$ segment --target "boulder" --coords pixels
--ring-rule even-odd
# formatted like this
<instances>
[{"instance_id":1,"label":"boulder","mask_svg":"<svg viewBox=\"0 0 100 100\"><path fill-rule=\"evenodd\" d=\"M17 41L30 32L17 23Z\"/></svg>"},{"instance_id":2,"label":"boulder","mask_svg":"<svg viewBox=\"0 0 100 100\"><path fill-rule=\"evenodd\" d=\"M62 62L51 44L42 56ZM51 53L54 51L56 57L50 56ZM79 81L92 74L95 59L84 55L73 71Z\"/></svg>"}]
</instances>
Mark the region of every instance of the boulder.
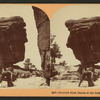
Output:
<instances>
[{"instance_id":1,"label":"boulder","mask_svg":"<svg viewBox=\"0 0 100 100\"><path fill-rule=\"evenodd\" d=\"M67 44L67 48L68 47L72 49L74 54L77 59L81 61L81 63L86 65L90 64L94 64L100 62L100 45L99 47L100 43L100 17L94 17L90 18L84 18L76 20L69 20L65 22L66 27L67 27L70 32L70 34L68 38Z\"/></svg>"},{"instance_id":2,"label":"boulder","mask_svg":"<svg viewBox=\"0 0 100 100\"><path fill-rule=\"evenodd\" d=\"M26 33L26 29L24 28L26 25L22 17L18 16L16 16L7 18L6 17L0 18L0 60L1 64L2 62L7 64L11 63L10 64L12 63L13 64L18 62L24 60L25 47L24 43L25 44L26 41L27 43Z\"/></svg>"}]
</instances>

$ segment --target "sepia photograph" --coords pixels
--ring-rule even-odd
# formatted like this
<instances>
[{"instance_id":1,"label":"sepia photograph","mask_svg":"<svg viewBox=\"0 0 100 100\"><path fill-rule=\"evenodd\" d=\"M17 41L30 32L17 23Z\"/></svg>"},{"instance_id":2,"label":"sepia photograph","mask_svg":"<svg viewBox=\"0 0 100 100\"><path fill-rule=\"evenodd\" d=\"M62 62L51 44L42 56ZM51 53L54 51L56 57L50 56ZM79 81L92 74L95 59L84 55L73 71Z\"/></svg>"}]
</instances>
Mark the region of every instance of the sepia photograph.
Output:
<instances>
[{"instance_id":1,"label":"sepia photograph","mask_svg":"<svg viewBox=\"0 0 100 100\"><path fill-rule=\"evenodd\" d=\"M98 4L40 4L33 4L1 4L0 7L0 86L1 96L31 96L35 96L65 97L83 97L81 96L88 97L86 96L92 97L99 96L100 92L99 93L100 85L99 87L100 79L100 22L100 5Z\"/></svg>"},{"instance_id":2,"label":"sepia photograph","mask_svg":"<svg viewBox=\"0 0 100 100\"><path fill-rule=\"evenodd\" d=\"M41 9L37 7L28 5L20 5L6 4L0 6L1 11L0 16L0 73L0 89L93 89L98 89L100 88L99 84L100 80L100 46L99 48L100 40L100 34L99 36L100 28L99 30L100 24L100 15L99 8L100 10L100 5L92 4L91 5L87 4L73 5L65 6L59 9L53 14L51 18Z\"/></svg>"},{"instance_id":3,"label":"sepia photograph","mask_svg":"<svg viewBox=\"0 0 100 100\"><path fill-rule=\"evenodd\" d=\"M6 4L4 5L0 5L0 89L33 89L48 88L50 84L50 59L50 21L48 17L44 11L36 7L27 5L26 5ZM49 75L46 74L48 73Z\"/></svg>"},{"instance_id":4,"label":"sepia photograph","mask_svg":"<svg viewBox=\"0 0 100 100\"><path fill-rule=\"evenodd\" d=\"M100 13L99 8L100 10L100 5L94 4L88 5L90 4L82 4L78 5L74 5L66 6L62 8L57 10L53 15L50 21L51 36L51 45L50 43L51 51L51 63L57 73L51 78L51 87L55 89L100 89L99 82L100 84Z\"/></svg>"}]
</instances>

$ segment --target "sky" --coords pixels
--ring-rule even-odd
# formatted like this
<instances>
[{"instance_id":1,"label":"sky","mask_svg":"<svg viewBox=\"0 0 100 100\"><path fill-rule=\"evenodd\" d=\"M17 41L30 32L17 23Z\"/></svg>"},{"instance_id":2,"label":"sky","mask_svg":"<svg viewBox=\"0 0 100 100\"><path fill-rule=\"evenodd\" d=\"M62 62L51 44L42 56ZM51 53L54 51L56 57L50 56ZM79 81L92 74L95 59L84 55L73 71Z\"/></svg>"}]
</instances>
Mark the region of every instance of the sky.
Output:
<instances>
[{"instance_id":1,"label":"sky","mask_svg":"<svg viewBox=\"0 0 100 100\"><path fill-rule=\"evenodd\" d=\"M100 5L98 4L77 4L79 5L74 5L66 6L62 8L55 12L51 18L50 24L51 26L51 34L57 35L56 36L55 41L57 42L60 48L62 55L63 55L61 59L57 59L57 63L59 63L61 61L65 60L67 63L67 65L75 65L80 64L80 61L76 59L74 55L72 50L66 46L67 40L70 33L65 25L65 21L72 19L79 19L84 17L88 18L98 16L100 16Z\"/></svg>"},{"instance_id":2,"label":"sky","mask_svg":"<svg viewBox=\"0 0 100 100\"><path fill-rule=\"evenodd\" d=\"M39 69L41 69L41 61L39 52L37 44L37 31L35 22L34 17L34 12L31 6L27 5L0 5L0 17L8 17L17 16L21 16L24 20L25 24L26 22L26 28L25 26L27 35L28 42L26 43L25 44L25 58L24 60L28 58L30 58L31 62ZM23 68L24 67L23 63L25 62L23 61L16 64Z\"/></svg>"}]
</instances>

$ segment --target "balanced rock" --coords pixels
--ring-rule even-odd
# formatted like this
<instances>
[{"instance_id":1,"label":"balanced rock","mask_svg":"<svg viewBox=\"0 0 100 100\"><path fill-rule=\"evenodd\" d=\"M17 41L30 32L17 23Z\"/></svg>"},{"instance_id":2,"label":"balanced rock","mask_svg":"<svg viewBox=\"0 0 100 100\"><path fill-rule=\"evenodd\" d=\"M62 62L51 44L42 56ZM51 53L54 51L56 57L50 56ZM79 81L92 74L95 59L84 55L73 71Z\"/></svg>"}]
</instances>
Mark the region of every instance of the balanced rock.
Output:
<instances>
[{"instance_id":1,"label":"balanced rock","mask_svg":"<svg viewBox=\"0 0 100 100\"><path fill-rule=\"evenodd\" d=\"M69 20L65 22L66 27L67 27L70 32L70 34L68 38L67 45L67 47L71 48L73 51L76 58L81 61L81 63L86 65L90 64L94 64L100 62L100 17L94 17L90 18L84 18L77 20Z\"/></svg>"},{"instance_id":2,"label":"balanced rock","mask_svg":"<svg viewBox=\"0 0 100 100\"><path fill-rule=\"evenodd\" d=\"M22 17L18 16L16 16L7 18L6 17L0 18L0 62L6 63L7 64L11 63L13 64L18 62L24 60L25 47L24 45L26 41L27 43L26 33L26 29L24 28L26 25Z\"/></svg>"}]
</instances>

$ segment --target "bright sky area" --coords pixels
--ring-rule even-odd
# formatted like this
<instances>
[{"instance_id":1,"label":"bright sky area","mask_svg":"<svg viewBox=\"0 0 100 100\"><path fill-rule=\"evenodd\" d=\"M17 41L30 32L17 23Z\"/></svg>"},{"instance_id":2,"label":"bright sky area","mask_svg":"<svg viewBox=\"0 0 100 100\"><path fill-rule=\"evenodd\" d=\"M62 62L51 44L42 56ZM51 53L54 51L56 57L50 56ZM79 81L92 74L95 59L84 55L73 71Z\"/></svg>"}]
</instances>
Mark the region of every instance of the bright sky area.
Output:
<instances>
[{"instance_id":1,"label":"bright sky area","mask_svg":"<svg viewBox=\"0 0 100 100\"><path fill-rule=\"evenodd\" d=\"M100 5L98 4L93 4L95 5L91 4L90 5L88 4L79 4L81 5L76 5L66 6L62 8L55 12L51 19L51 34L57 35L56 36L55 41L57 42L60 48L61 52L63 55L61 59L57 59L57 63L59 63L61 61L65 60L67 63L67 65L75 65L80 64L80 61L76 59L74 55L72 50L66 46L67 40L70 33L65 25L65 21L68 20L72 19L76 20L74 19L79 19L85 17L89 18L90 17L100 16Z\"/></svg>"}]
</instances>

